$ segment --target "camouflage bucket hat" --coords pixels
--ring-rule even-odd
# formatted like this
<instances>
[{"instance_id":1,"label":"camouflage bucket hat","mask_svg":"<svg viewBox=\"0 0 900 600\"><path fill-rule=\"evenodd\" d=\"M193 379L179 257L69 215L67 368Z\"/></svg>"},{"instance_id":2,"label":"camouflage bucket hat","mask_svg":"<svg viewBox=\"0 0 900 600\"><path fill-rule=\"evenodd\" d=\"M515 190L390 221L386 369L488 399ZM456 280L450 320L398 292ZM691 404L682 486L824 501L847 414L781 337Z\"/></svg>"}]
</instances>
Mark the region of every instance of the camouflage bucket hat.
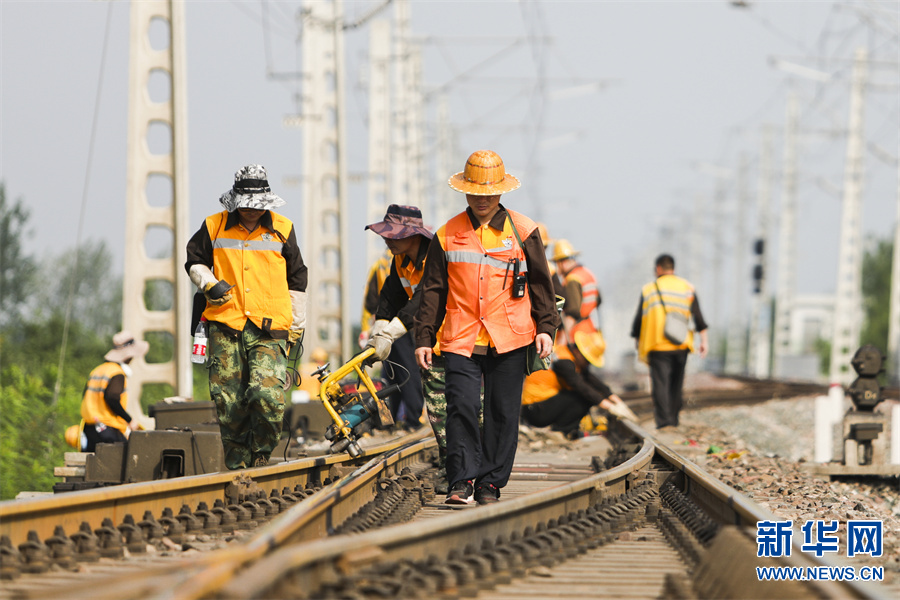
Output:
<instances>
[{"instance_id":1,"label":"camouflage bucket hat","mask_svg":"<svg viewBox=\"0 0 900 600\"><path fill-rule=\"evenodd\" d=\"M402 239L422 234L427 240L433 238L433 233L425 228L420 209L414 206L405 206L390 204L383 220L366 226L365 229L369 229L385 238L394 239Z\"/></svg>"},{"instance_id":2,"label":"camouflage bucket hat","mask_svg":"<svg viewBox=\"0 0 900 600\"><path fill-rule=\"evenodd\" d=\"M248 208L266 210L282 206L286 203L282 198L271 192L268 181L266 168L257 164L252 164L244 167L235 173L235 181L233 187L222 195L219 200L228 212L232 212L238 208Z\"/></svg>"}]
</instances>

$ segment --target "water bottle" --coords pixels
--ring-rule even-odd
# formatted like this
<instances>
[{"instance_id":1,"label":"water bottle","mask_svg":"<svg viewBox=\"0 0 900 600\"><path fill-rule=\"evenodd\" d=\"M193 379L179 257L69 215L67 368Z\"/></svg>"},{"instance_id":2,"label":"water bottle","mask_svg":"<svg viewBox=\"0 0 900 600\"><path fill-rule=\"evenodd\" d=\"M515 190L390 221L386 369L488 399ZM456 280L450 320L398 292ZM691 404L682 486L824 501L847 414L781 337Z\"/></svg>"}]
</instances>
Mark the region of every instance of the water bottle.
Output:
<instances>
[{"instance_id":1,"label":"water bottle","mask_svg":"<svg viewBox=\"0 0 900 600\"><path fill-rule=\"evenodd\" d=\"M206 319L202 317L198 324L193 337L193 347L191 359L191 363L201 364L205 363L207 351L207 338Z\"/></svg>"}]
</instances>

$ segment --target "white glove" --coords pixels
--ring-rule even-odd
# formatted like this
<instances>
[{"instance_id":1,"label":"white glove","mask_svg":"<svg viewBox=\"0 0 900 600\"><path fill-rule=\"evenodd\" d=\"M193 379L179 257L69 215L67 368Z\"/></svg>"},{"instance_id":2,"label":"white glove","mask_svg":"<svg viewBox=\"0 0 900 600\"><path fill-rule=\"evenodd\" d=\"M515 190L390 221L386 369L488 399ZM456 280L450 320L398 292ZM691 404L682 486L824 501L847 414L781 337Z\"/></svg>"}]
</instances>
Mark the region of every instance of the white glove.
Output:
<instances>
[{"instance_id":1,"label":"white glove","mask_svg":"<svg viewBox=\"0 0 900 600\"><path fill-rule=\"evenodd\" d=\"M189 275L191 279L204 295L208 303L217 306L224 304L232 299L232 295L227 292L234 286L223 280L219 282L207 266L200 264L195 264L190 268Z\"/></svg>"},{"instance_id":2,"label":"white glove","mask_svg":"<svg viewBox=\"0 0 900 600\"><path fill-rule=\"evenodd\" d=\"M381 361L385 360L389 355L392 344L398 339L407 333L407 329L399 319L395 317L389 323L385 320L376 321L372 328L372 332L367 343L367 348L371 347L375 349L375 353L371 358L371 362ZM380 323L384 325L379 326Z\"/></svg>"},{"instance_id":3,"label":"white glove","mask_svg":"<svg viewBox=\"0 0 900 600\"><path fill-rule=\"evenodd\" d=\"M289 290L291 300L292 316L292 323L290 327L291 330L305 330L307 319L307 292Z\"/></svg>"},{"instance_id":4,"label":"white glove","mask_svg":"<svg viewBox=\"0 0 900 600\"><path fill-rule=\"evenodd\" d=\"M630 420L635 422L639 421L636 414L623 402L619 402L612 405L608 412L620 419L626 420Z\"/></svg>"},{"instance_id":5,"label":"white glove","mask_svg":"<svg viewBox=\"0 0 900 600\"><path fill-rule=\"evenodd\" d=\"M375 321L368 333L369 339L383 331L385 327L387 327L390 322L385 319L381 319Z\"/></svg>"}]
</instances>

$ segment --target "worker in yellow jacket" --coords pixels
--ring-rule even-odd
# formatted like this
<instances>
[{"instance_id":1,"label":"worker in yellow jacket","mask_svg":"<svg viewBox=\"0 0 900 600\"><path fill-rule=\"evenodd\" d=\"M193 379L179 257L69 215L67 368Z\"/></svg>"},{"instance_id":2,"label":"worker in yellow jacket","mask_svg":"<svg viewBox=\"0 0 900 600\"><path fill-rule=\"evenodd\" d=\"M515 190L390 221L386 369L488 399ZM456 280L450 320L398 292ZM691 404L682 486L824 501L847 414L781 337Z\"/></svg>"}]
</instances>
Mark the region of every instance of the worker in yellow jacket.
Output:
<instances>
[{"instance_id":1,"label":"worker in yellow jacket","mask_svg":"<svg viewBox=\"0 0 900 600\"><path fill-rule=\"evenodd\" d=\"M132 430L139 428L139 422L126 411L128 399L127 378L131 373L130 363L134 358L144 356L149 348L149 343L143 340L137 340L129 331L121 331L113 336L113 348L104 356L105 362L92 370L85 388L81 408L81 415L84 423L82 431L81 450L92 453L98 443L114 443L125 442Z\"/></svg>"}]
</instances>

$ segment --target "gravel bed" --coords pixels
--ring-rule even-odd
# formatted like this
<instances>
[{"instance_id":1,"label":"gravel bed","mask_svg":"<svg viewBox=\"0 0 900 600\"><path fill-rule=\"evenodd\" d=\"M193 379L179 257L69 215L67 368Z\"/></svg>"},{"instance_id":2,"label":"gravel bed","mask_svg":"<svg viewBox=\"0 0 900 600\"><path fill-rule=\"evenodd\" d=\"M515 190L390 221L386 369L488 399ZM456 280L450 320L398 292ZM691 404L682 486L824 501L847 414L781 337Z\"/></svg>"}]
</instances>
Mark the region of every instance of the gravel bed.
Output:
<instances>
[{"instance_id":1,"label":"gravel bed","mask_svg":"<svg viewBox=\"0 0 900 600\"><path fill-rule=\"evenodd\" d=\"M897 478L849 478L833 481L816 477L803 469L803 463L812 461L814 454L814 397L788 400L775 400L749 407L713 408L682 412L680 425L674 435L674 447L727 484L784 519L792 519L797 529L807 520L838 520L841 526L838 534L841 552L827 555L859 565L884 566L886 584L900 591L900 485ZM879 559L865 555L850 559L846 558L846 520L883 520L884 553Z\"/></svg>"}]
</instances>

